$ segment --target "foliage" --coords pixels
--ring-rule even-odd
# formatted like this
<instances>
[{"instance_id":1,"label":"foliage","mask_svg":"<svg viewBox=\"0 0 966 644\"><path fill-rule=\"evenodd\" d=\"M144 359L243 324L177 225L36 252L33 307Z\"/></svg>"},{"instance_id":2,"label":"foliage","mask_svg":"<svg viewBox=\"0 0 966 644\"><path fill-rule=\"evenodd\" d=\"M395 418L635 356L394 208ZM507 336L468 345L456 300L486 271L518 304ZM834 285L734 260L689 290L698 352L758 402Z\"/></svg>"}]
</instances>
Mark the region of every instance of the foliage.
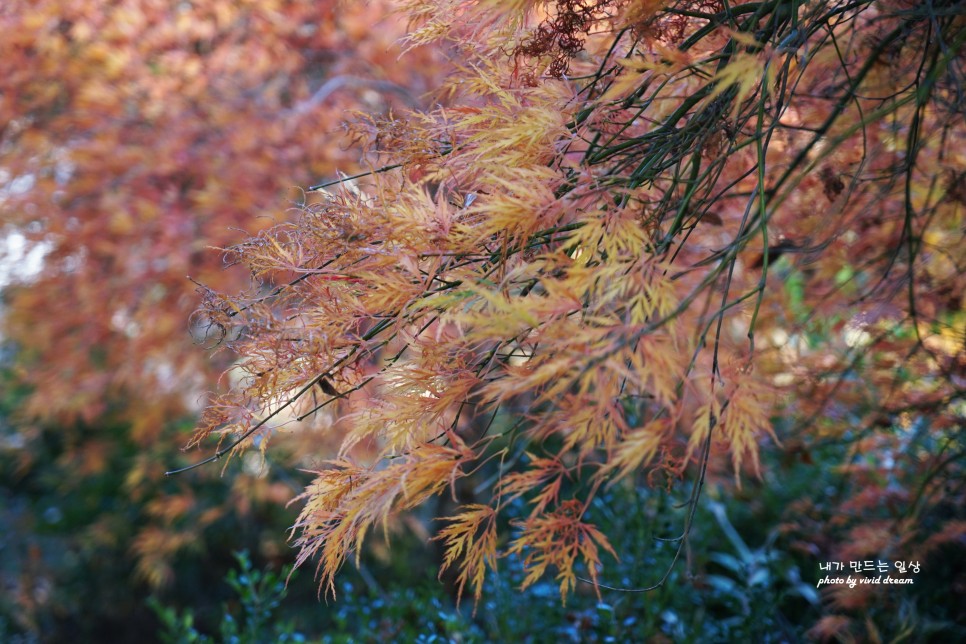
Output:
<instances>
[{"instance_id":1,"label":"foliage","mask_svg":"<svg viewBox=\"0 0 966 644\"><path fill-rule=\"evenodd\" d=\"M702 485L763 475L759 446L782 442L805 457L826 442L851 445L842 465L850 491L831 509L834 539L820 540L802 513L786 527L809 532L815 559L911 559L932 548L962 548L962 435L964 380L963 125L963 47L966 25L959 3L854 2L572 1L510 3L409 0L410 45L446 40L462 54L462 69L448 83L449 106L360 122L356 127L373 170L367 177L329 182L295 217L226 250L257 279L252 289L236 295L209 292L202 313L241 360L229 391L212 398L191 444L218 435L216 458L257 445L263 452L280 429L325 429L343 439L337 456L315 469L296 528L300 564L317 555L322 590L335 594L335 574L375 527L444 493L456 500L442 523L443 568L457 566L457 584L481 602L488 572L502 558L523 568L522 589L552 574L564 599L586 578L595 586L611 578L613 542L599 526L602 494L620 481L683 483L689 491L671 564L650 578L655 589L673 577L673 562L688 550ZM837 613L816 627L813 636L873 635L874 626ZM879 592L830 593L831 610L846 613L890 601ZM769 557L750 552L721 567L762 566ZM530 509L517 517L509 509L522 499Z\"/></svg>"},{"instance_id":2,"label":"foliage","mask_svg":"<svg viewBox=\"0 0 966 644\"><path fill-rule=\"evenodd\" d=\"M423 586L401 586L393 589L391 601L375 592L356 591L350 583L343 583L343 588L354 598L333 611L324 628L325 636L308 636L296 630L292 622L281 621L276 613L287 593L287 580L292 578L291 570L279 574L254 568L245 553L237 553L238 568L229 571L226 581L236 595L239 612L224 604L216 642L342 642L365 641L476 641L482 632L466 618L445 607L449 602L447 597L434 596ZM172 643L209 642L213 639L196 627L194 612L190 609L180 612L152 597L150 606L162 623L161 641Z\"/></svg>"},{"instance_id":3,"label":"foliage","mask_svg":"<svg viewBox=\"0 0 966 644\"><path fill-rule=\"evenodd\" d=\"M827 491L845 487L851 475L834 468L849 448L844 445L827 445L813 452L814 463L774 451L763 453L764 481L753 481L740 491L730 490L726 480L710 489L695 514L689 561L673 570L666 585L647 593L623 593L602 589L603 601L587 586L578 587L563 607L553 579L537 580L526 594L517 590L524 577L513 557L487 578L484 597L475 612L455 609L452 599L427 570L424 543L410 534L400 533L393 541L390 556L376 556L371 548L362 554L359 566L349 565L336 582L340 600L313 609L292 605L293 592L273 616L276 621L264 623L254 641L271 640L275 632L294 621L308 642L388 641L461 641L595 642L618 641L803 641L823 610L816 584L824 574L797 534L788 534L784 520L800 518L794 506L804 498L820 507L835 508L840 502ZM675 547L667 538L686 511L687 489L667 490L630 485L625 481L602 492L593 503L600 511L600 525L623 556L609 571L626 586L642 586L674 560ZM914 641L962 639L962 627L955 624L959 603L949 595L947 581L934 576L902 592L895 607L876 606L869 614L881 634L911 634ZM524 516L528 510L518 500L507 511ZM228 604L219 615L223 621L239 613ZM205 632L218 634L225 626L217 621ZM941 567L941 561L928 561L922 571ZM322 619L317 624L304 623L310 613ZM191 610L176 613L183 624Z\"/></svg>"},{"instance_id":4,"label":"foliage","mask_svg":"<svg viewBox=\"0 0 966 644\"><path fill-rule=\"evenodd\" d=\"M399 543L400 517L439 548L441 576L452 591L474 595L474 625L416 593L411 606L385 608L394 617L414 607L433 636L481 627L480 609L510 583L546 601L539 625L578 622L617 638L643 598L669 606L645 626L675 638L744 639L786 631L785 611L815 622L809 637L846 640L957 633L950 598L966 584L961 572L966 529L962 434L966 381L964 287L964 15L958 2L639 0L404 0L401 18L381 22L383 3L118 1L109 3L6 2L0 10L0 206L5 228L46 254L41 273L4 289L3 332L14 350L16 427L3 426L4 523L37 536L14 561L15 627L35 632L61 577L28 567L57 556L59 569L89 572L93 561L111 560L110 580L125 579L132 562L145 585L192 584L172 559L235 549L211 534L231 533L235 510L251 525L250 483L257 503L290 497L280 480L255 475L261 458L294 462L312 472L293 533L301 565L315 558L322 591L348 599L336 574L379 527ZM160 479L173 431L218 372L223 393L211 396L192 444L221 441L212 460L253 447L230 493L211 467L181 478ZM922 561L915 592L829 588L816 609L801 585L822 561L867 559ZM768 511L780 530L757 536L728 498L752 501L748 491L788 493L787 511ZM660 498L662 557L637 557L626 531ZM275 218L262 218L292 185L332 176ZM188 325L194 339L226 348L207 363L191 345L182 323L200 295L204 306ZM713 519L724 541L702 535L702 493L714 493ZM343 139L330 131L348 106L365 110ZM107 582L108 609L122 610L136 594ZM690 582L682 568L707 573L693 598L669 592ZM94 597L61 583L72 616ZM780 446L804 483L794 486L772 452ZM44 523L47 509L62 505L64 534ZM400 67L388 43L399 36L410 51ZM443 85L443 51L460 67ZM212 509L204 499L228 494L227 508ZM226 272L206 246L225 248ZM430 87L436 94L423 104L411 96ZM259 534L262 556L278 550Z\"/></svg>"},{"instance_id":5,"label":"foliage","mask_svg":"<svg viewBox=\"0 0 966 644\"><path fill-rule=\"evenodd\" d=\"M78 425L69 432L54 424L10 425L7 416L21 404L25 390L6 369L0 371L0 530L2 537L0 616L7 618L10 632L43 641L75 638L83 641L122 640L150 640L157 626L143 604L148 595L162 592L179 606L189 605L206 617L220 599L221 592L213 592L232 563L226 553L242 545L257 551L260 560L276 560L286 555L279 534L296 516L282 506L292 493L290 480L275 471L248 467L231 479L210 477L175 480L163 478L161 463L144 463L143 447L133 439L128 424L103 421L99 426ZM171 443L190 423L184 419L166 426L161 436ZM149 472L142 480L131 476L132 464Z\"/></svg>"},{"instance_id":6,"label":"foliage","mask_svg":"<svg viewBox=\"0 0 966 644\"><path fill-rule=\"evenodd\" d=\"M345 110L363 107L374 113L410 103L438 68L429 49L415 54L412 67L395 65L392 43L402 32L379 2L352 4L291 0L261 3L226 0L172 3L138 0L111 2L5 1L0 26L8 36L1 45L0 153L4 234L15 232L46 251L42 270L26 287L9 291L3 331L20 345L24 379L36 387L25 411L45 418L93 420L127 402L135 433L148 439L163 420L185 410L184 395L193 397L213 382L201 374L218 373L226 361L207 362L185 332L185 321L196 303L194 280L232 288L244 283L244 275L222 272L218 257L205 249L230 243L270 224L264 213L318 175L357 169L357 154L346 150L338 125Z\"/></svg>"},{"instance_id":7,"label":"foliage","mask_svg":"<svg viewBox=\"0 0 966 644\"><path fill-rule=\"evenodd\" d=\"M236 617L225 607L218 640L225 643L244 642L253 644L257 642L305 642L304 636L296 632L292 624L271 623L273 614L286 595L285 571L279 575L271 572L254 569L247 553L243 551L235 554L239 568L230 570L225 581L237 595L242 612ZM161 640L169 644L180 644L192 642L207 642L212 640L198 632L194 626L194 616L190 610L180 614L174 609L163 606L156 598L152 598L150 606L160 620L163 627Z\"/></svg>"}]
</instances>

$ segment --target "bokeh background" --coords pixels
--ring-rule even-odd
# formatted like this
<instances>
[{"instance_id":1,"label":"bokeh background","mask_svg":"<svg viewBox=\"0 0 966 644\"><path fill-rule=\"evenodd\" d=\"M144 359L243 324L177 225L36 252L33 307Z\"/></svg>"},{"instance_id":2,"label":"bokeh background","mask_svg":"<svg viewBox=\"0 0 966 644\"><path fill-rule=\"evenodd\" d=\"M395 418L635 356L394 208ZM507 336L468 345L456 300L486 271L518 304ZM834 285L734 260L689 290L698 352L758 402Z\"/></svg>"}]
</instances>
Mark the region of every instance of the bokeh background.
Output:
<instances>
[{"instance_id":1,"label":"bokeh background","mask_svg":"<svg viewBox=\"0 0 966 644\"><path fill-rule=\"evenodd\" d=\"M315 456L293 441L271 457L284 464L249 460L165 480L162 472L195 460L199 453L181 454L197 414L233 357L213 351L190 317L200 302L199 288L242 290L250 276L223 263L223 249L285 218L287 209L303 201L302 186L366 167L343 124L355 110L377 114L424 105L446 68L445 52L421 48L400 59L405 24L383 1L356 3L303 0L171 2L167 0L80 1L14 1L0 6L0 266L2 357L0 424L0 557L0 641L17 634L52 641L143 641L156 637L158 622L144 600L151 594L204 613L224 600L224 578L236 550L247 549L258 564L278 566L291 559L285 532L296 514L284 506L305 483L296 468Z\"/></svg>"}]
</instances>

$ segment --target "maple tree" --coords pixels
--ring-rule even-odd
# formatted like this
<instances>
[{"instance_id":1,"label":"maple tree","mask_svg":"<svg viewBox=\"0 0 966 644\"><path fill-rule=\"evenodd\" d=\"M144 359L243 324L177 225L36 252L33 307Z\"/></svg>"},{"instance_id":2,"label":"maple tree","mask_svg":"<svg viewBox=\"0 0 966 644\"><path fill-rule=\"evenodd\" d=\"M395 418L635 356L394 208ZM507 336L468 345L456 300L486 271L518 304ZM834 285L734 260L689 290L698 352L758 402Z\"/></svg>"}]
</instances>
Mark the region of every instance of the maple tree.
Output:
<instances>
[{"instance_id":1,"label":"maple tree","mask_svg":"<svg viewBox=\"0 0 966 644\"><path fill-rule=\"evenodd\" d=\"M749 474L783 485L759 464L759 449L777 444L803 463L828 445L843 446L843 485L826 501L804 497L789 509L779 531L789 547L816 558L927 559L954 549L966 530L961 473L964 365L962 9L955 2L760 2L608 0L405 0L407 73L439 69L433 51L448 50L461 69L444 83L399 76L389 86L358 70L348 39L370 33L370 5L328 7L347 27L328 31L304 2L183 4L175 20L151 20L168 9L146 1L114 3L108 12L62 2L5 4L3 122L4 217L34 240L52 244L40 279L12 293L6 331L26 348L23 373L36 388L29 413L96 418L125 391L151 391L127 414L145 445L197 386L193 374L226 371L227 392L211 399L192 445L218 434L217 458L256 446L264 452L280 433L303 437L321 463L333 435L342 446L305 491L295 531L300 564L317 558L323 590L335 592L334 575L373 529L435 497L455 499L436 537L458 588L480 599L488 570L504 557L524 567L524 588L550 573L565 597L584 580L620 587L607 572L614 550L594 505L611 488L667 483L688 495L686 519L671 539L683 553L704 484L739 484ZM816 637L876 635L862 609L900 602L881 588L832 589ZM325 122L344 108L333 87L378 90L376 103L351 131L360 150L333 149ZM188 353L180 318L195 297L185 272L206 286L192 330L231 349L207 367ZM274 211L282 189L332 176L275 222L251 214ZM326 51L340 81L322 85L290 47ZM407 112L402 85L435 90L433 109ZM205 245L228 247L227 261L244 266L254 281L245 291ZM160 473L159 459L145 459L139 477ZM229 224L255 233L240 244ZM159 514L176 515L177 504L157 503ZM163 531L142 550L164 546ZM72 315L50 315L67 301ZM654 586L670 571L654 570Z\"/></svg>"},{"instance_id":2,"label":"maple tree","mask_svg":"<svg viewBox=\"0 0 966 644\"><path fill-rule=\"evenodd\" d=\"M854 514L822 555L910 557L964 534L961 512L924 526L922 513L963 500L962 485L953 485L963 447L953 431L963 414L963 46L966 24L957 2L632 2L600 0L511 3L413 0L403 4L414 22L407 43L450 42L464 55L462 71L448 81L449 106L369 121L359 126L373 170L365 178L328 184L298 215L229 250L262 284L239 296L210 293L203 312L241 358L236 384L207 407L193 444L220 434L218 457L256 444L264 451L276 432L321 426L344 438L338 457L317 470L295 527L302 564L317 556L322 588L334 593L333 576L374 526L437 495L455 493L463 477L484 476L436 536L446 546L443 567L458 567L458 587L480 597L487 568L511 552L522 557L527 586L546 573L555 574L564 598L582 575L596 585L607 576L602 553L616 554L593 520L592 500L603 487L631 477L689 479L691 512L676 540L682 552L703 480L727 476L715 454L727 452L734 478L759 473L759 445L780 440L806 453L821 441L852 441L855 447L844 465L868 486L844 503ZM890 471L912 476L901 496L905 511L881 512ZM529 509L509 526L510 542L500 541L507 511L516 498ZM907 449L911 431L925 434L932 447L923 452Z\"/></svg>"}]
</instances>

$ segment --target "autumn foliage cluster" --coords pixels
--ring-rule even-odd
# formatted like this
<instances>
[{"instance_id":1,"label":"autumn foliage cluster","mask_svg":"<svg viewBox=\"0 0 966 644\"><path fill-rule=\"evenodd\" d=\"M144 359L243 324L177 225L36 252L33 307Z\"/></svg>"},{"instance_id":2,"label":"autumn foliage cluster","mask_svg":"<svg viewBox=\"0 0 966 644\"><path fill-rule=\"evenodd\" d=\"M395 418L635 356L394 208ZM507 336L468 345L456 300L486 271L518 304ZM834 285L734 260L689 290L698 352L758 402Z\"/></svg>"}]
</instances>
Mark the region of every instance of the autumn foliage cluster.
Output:
<instances>
[{"instance_id":1,"label":"autumn foliage cluster","mask_svg":"<svg viewBox=\"0 0 966 644\"><path fill-rule=\"evenodd\" d=\"M957 2L633 2L629 1L478 2L409 0L409 46L440 42L460 53L460 70L446 81L442 107L366 119L353 126L372 169L365 178L328 182L295 217L226 250L228 259L248 267L256 286L240 294L206 293L206 327L240 355L229 390L209 403L194 442L220 437L218 456L256 446L265 451L279 433L323 431L341 438L339 453L318 467L295 527L300 562L315 561L323 590L335 591L334 576L375 528L441 494L456 500L436 537L444 548L443 569L456 569L458 587L479 599L488 570L508 556L525 568L525 587L551 574L564 598L584 579L595 585L608 579L607 559L618 555L594 520L593 501L606 487L630 482L687 486L692 512L705 482L760 477L759 451L783 446L804 460L819 445L843 441L852 445L840 468L852 483L833 516L822 516L804 500L782 529L786 540L818 559L920 559L963 538L962 436L964 380L964 87L962 53L966 23ZM870 589L831 593L832 612L815 633L827 637L852 628L847 612L884 599ZM692 513L671 538L686 548Z\"/></svg>"},{"instance_id":2,"label":"autumn foliage cluster","mask_svg":"<svg viewBox=\"0 0 966 644\"><path fill-rule=\"evenodd\" d=\"M830 446L840 447L839 486L786 507L774 538L809 561L961 559L966 529L962 426L966 415L966 187L966 18L959 3L904 1L402 0L387 19L381 3L123 1L106 7L50 0L1 8L0 164L3 220L46 250L44 272L7 297L4 333L20 345L19 374L33 388L24 416L94 421L109 413L126 419L144 446L206 386L212 390L191 443L197 469L172 475L180 492L155 506L168 522L191 503L190 481L223 456L271 457L285 440L297 439L313 478L299 498L293 537L300 563L316 570L323 593L336 593L336 575L372 535L433 501L442 575L478 602L497 567L520 566L525 589L549 577L565 599L577 590L631 589L610 574L615 558L646 558L642 552L617 552L601 522L601 501L611 489L648 487L678 491L687 510L665 537L684 566L703 490L783 485L782 477L761 467L763 450L806 464ZM876 638L872 608L893 620L902 595L872 586L829 588L813 637ZM183 547L212 516L138 542L143 555ZM165 462L146 457L129 477L129 489L161 476ZM655 588L670 578L664 567L648 572ZM212 361L189 343L219 347ZM961 571L943 582L966 590Z\"/></svg>"},{"instance_id":3,"label":"autumn foliage cluster","mask_svg":"<svg viewBox=\"0 0 966 644\"><path fill-rule=\"evenodd\" d=\"M98 418L121 388L150 390L155 404L135 406L136 432L147 433L184 407L178 396L195 391L209 363L203 353L182 349L192 343L184 322L197 303L194 280L227 288L232 277L221 270L221 258L207 247L227 244L272 223L267 214L318 176L357 169L358 154L347 151L339 124L346 109L386 110L395 105L413 107L426 86L435 82L432 55L416 55L406 70L395 64L403 25L387 20L385 5L364 2L352 7L306 1L169 3L146 0L98 3L47 0L40 2L5 2L0 14L3 89L0 116L2 126L3 222L46 250L44 270L33 287L12 293L4 332L13 339L29 338L32 351L28 380L39 387L28 411L46 416Z\"/></svg>"}]
</instances>

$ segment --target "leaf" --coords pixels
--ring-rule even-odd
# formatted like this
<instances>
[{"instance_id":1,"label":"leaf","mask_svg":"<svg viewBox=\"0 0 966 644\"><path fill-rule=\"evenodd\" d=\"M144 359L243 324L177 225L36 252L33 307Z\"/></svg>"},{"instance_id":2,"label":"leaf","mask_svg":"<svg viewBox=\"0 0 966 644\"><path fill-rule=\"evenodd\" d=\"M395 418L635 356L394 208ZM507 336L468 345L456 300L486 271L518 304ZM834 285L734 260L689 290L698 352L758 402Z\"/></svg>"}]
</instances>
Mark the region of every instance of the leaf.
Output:
<instances>
[{"instance_id":1,"label":"leaf","mask_svg":"<svg viewBox=\"0 0 966 644\"><path fill-rule=\"evenodd\" d=\"M523 556L527 574L520 589L525 589L542 577L551 566L557 570L557 578L560 582L561 599L565 602L567 594L572 590L576 582L575 564L579 558L586 567L589 575L597 591L597 573L601 564L599 554L601 548L616 558L616 553L605 536L594 525L580 521L582 511L579 501L570 500L561 504L559 509L551 513L533 517L515 524L522 532L510 545L509 552Z\"/></svg>"},{"instance_id":2,"label":"leaf","mask_svg":"<svg viewBox=\"0 0 966 644\"><path fill-rule=\"evenodd\" d=\"M447 520L451 523L437 533L434 539L443 541L445 549L444 559L440 571L440 576L461 557L460 572L457 578L459 596L461 596L468 581L473 588L475 603L481 599L486 566L495 569L497 554L497 536L496 513L491 507L477 504L464 505L462 513Z\"/></svg>"}]
</instances>

